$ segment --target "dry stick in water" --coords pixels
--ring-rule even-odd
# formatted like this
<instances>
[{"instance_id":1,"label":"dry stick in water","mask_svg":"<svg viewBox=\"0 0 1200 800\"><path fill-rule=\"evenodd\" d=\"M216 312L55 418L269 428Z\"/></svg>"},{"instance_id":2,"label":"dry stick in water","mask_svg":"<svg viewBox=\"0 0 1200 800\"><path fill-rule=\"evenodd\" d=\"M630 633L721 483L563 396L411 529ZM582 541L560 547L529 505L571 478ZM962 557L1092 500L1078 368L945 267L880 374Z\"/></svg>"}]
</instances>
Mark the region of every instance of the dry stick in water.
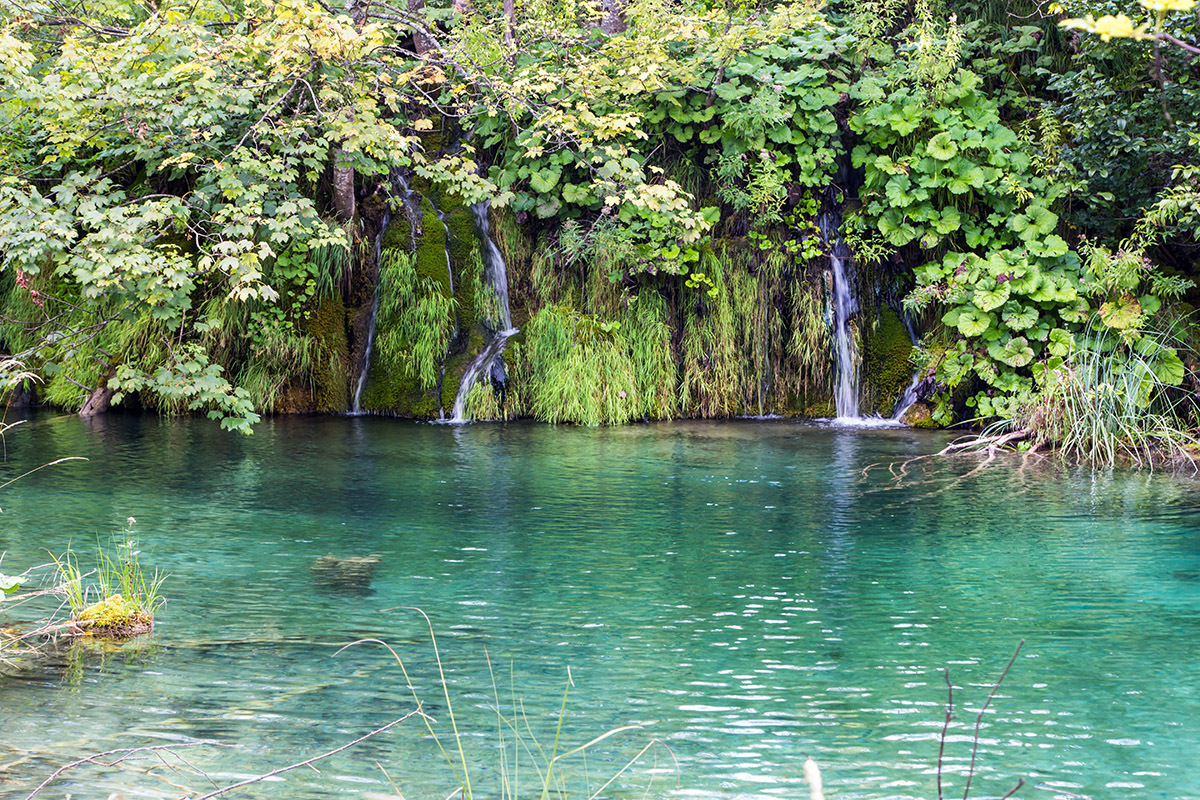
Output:
<instances>
[{"instance_id":1,"label":"dry stick in water","mask_svg":"<svg viewBox=\"0 0 1200 800\"><path fill-rule=\"evenodd\" d=\"M981 723L985 713L997 691L1014 664L1024 644L1024 639L1021 639L1008 663L998 678L981 709L977 717L974 733L972 755L963 798L967 800L975 767L978 748ZM1009 792L1003 797L1009 797L1024 783L1022 778L1016 787Z\"/></svg>"},{"instance_id":2,"label":"dry stick in water","mask_svg":"<svg viewBox=\"0 0 1200 800\"><path fill-rule=\"evenodd\" d=\"M90 755L62 766L56 770L24 798L30 800L64 773L73 768L89 763L110 767L115 766L139 753L166 751L171 752L182 747L209 746L230 747L218 742L206 740L196 742L114 749ZM99 759L118 754L124 754L110 762L103 762Z\"/></svg>"},{"instance_id":3,"label":"dry stick in water","mask_svg":"<svg viewBox=\"0 0 1200 800\"><path fill-rule=\"evenodd\" d=\"M1013 666L1024 644L1024 638L1018 644L1010 660L996 681L977 716L973 738L972 754L964 792L963 800L968 800L971 784L975 769L982 720L985 713L1000 686ZM944 723L939 740L939 751L937 765L937 790L939 800L943 800L943 758L949 726L953 718L953 686L951 682L948 667L944 671L944 676L948 689L948 699ZM1003 800L1011 797L1025 784L1022 777L1015 786L999 799Z\"/></svg>"},{"instance_id":4,"label":"dry stick in water","mask_svg":"<svg viewBox=\"0 0 1200 800\"><path fill-rule=\"evenodd\" d=\"M421 711L415 710L354 740L329 751L299 762L279 768L258 776L226 786L198 797L193 800L208 800L230 791L249 785L304 766L309 766L315 762L324 759L355 746L368 739L382 733L414 716L426 717ZM190 800L185 797L179 800Z\"/></svg>"},{"instance_id":5,"label":"dry stick in water","mask_svg":"<svg viewBox=\"0 0 1200 800\"><path fill-rule=\"evenodd\" d=\"M944 754L949 725L953 719L953 688L948 667L944 671L944 679L948 688L948 699L943 727L939 739L939 748L937 764L937 792L939 800L943 800L944 796L942 783Z\"/></svg>"}]
</instances>

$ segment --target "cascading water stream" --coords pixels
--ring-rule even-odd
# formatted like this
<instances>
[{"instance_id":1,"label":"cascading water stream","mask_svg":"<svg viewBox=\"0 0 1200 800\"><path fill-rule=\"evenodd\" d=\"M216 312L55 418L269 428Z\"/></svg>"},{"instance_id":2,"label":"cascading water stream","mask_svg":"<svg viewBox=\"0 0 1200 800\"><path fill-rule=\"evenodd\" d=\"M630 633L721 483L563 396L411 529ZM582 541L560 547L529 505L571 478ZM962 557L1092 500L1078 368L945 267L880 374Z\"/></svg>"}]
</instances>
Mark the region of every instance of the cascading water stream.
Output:
<instances>
[{"instance_id":1,"label":"cascading water stream","mask_svg":"<svg viewBox=\"0 0 1200 800\"><path fill-rule=\"evenodd\" d=\"M922 370L916 370L910 383L903 394L898 400L890 418L894 421L901 421L904 415L908 410L918 399L918 389L922 381ZM918 345L919 337L915 328L907 314L902 313L901 318L914 346Z\"/></svg>"},{"instance_id":2,"label":"cascading water stream","mask_svg":"<svg viewBox=\"0 0 1200 800\"><path fill-rule=\"evenodd\" d=\"M858 301L853 292L853 287L848 270L849 252L840 233L840 215L835 211L828 211L821 214L818 223L830 253L833 299L833 318L837 379L834 390L836 414L838 419L848 420L859 419L859 386L858 361L850 328L850 319L858 309Z\"/></svg>"},{"instance_id":3,"label":"cascading water stream","mask_svg":"<svg viewBox=\"0 0 1200 800\"><path fill-rule=\"evenodd\" d=\"M381 293L380 289L381 283L380 276L382 252L382 245L390 220L390 213L384 212L380 227L374 242L373 255L376 271L376 283L369 314L366 346L364 352L363 362L358 379L352 405L352 413L361 414L361 398L368 376L375 337L377 317Z\"/></svg>"},{"instance_id":4,"label":"cascading water stream","mask_svg":"<svg viewBox=\"0 0 1200 800\"><path fill-rule=\"evenodd\" d=\"M487 324L496 334L470 364L465 371L456 397L450 422L456 423L466 422L466 402L472 388L481 378L488 377L500 383L505 381L504 364L502 354L507 341L519 331L512 324L509 300L506 266L501 253L491 237L488 216L489 205L486 201L472 205L481 246L485 276L497 300L496 307L488 309Z\"/></svg>"}]
</instances>

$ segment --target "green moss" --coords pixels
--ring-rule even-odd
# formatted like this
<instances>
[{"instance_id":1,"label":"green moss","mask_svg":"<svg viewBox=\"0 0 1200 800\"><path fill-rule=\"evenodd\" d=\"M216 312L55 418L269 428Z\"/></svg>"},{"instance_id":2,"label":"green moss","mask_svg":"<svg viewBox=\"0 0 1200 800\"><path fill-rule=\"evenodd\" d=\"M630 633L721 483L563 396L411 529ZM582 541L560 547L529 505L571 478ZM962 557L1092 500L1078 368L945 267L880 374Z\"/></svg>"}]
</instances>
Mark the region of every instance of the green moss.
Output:
<instances>
[{"instance_id":1,"label":"green moss","mask_svg":"<svg viewBox=\"0 0 1200 800\"><path fill-rule=\"evenodd\" d=\"M909 359L912 352L911 340L899 315L889 307L884 305L874 326L865 328L863 359L863 366L868 394L865 406L883 414L889 414L896 401L911 381L913 372Z\"/></svg>"},{"instance_id":2,"label":"green moss","mask_svg":"<svg viewBox=\"0 0 1200 800\"><path fill-rule=\"evenodd\" d=\"M445 230L432 205L428 200L424 200L421 207L422 211L421 233L418 239L414 265L419 279L429 278L437 282L442 288L443 294L448 297L452 296L451 279L447 264Z\"/></svg>"},{"instance_id":3,"label":"green moss","mask_svg":"<svg viewBox=\"0 0 1200 800\"><path fill-rule=\"evenodd\" d=\"M307 327L309 335L318 342L321 349L328 356L317 359L313 369L313 397L315 410L322 412L344 412L348 407L349 345L346 324L346 310L340 295L321 300L308 320Z\"/></svg>"},{"instance_id":4,"label":"green moss","mask_svg":"<svg viewBox=\"0 0 1200 800\"><path fill-rule=\"evenodd\" d=\"M475 229L475 223L472 211L460 203L444 211L444 223L449 234L448 245L450 261L454 271L454 295L459 317L459 324L465 328L475 323L478 315L475 305L476 285L481 278L479 270L468 268L472 264L478 265L479 241Z\"/></svg>"},{"instance_id":5,"label":"green moss","mask_svg":"<svg viewBox=\"0 0 1200 800\"><path fill-rule=\"evenodd\" d=\"M932 410L930 406L923 402L915 403L904 415L904 422L912 427L924 429L937 429L941 426L932 418Z\"/></svg>"},{"instance_id":6,"label":"green moss","mask_svg":"<svg viewBox=\"0 0 1200 800\"><path fill-rule=\"evenodd\" d=\"M414 244L415 232L412 220L406 210L392 216L387 229L384 234L381 244L383 249L394 249L411 250Z\"/></svg>"}]
</instances>

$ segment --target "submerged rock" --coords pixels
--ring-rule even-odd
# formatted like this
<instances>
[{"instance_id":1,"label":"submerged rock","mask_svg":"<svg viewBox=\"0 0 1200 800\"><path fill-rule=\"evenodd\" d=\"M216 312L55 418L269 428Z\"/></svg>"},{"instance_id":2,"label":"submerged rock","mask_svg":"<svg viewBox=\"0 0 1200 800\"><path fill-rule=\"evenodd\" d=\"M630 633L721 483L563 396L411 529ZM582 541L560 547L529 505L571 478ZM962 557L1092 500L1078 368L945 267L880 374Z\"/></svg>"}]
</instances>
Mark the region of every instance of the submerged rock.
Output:
<instances>
[{"instance_id":1,"label":"submerged rock","mask_svg":"<svg viewBox=\"0 0 1200 800\"><path fill-rule=\"evenodd\" d=\"M339 593L365 594L370 592L375 568L381 557L374 554L368 556L350 557L340 557L329 554L317 558L312 566L315 582L321 587L327 590Z\"/></svg>"}]
</instances>

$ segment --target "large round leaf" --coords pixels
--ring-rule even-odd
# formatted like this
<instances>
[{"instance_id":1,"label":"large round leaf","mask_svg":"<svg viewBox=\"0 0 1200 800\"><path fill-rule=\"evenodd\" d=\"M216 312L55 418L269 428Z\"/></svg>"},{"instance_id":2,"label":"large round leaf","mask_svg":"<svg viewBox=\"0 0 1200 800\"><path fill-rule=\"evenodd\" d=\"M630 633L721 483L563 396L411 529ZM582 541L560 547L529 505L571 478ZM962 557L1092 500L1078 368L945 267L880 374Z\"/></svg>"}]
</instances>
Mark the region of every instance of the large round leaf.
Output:
<instances>
[{"instance_id":1,"label":"large round leaf","mask_svg":"<svg viewBox=\"0 0 1200 800\"><path fill-rule=\"evenodd\" d=\"M1010 294L1010 288L1008 282L997 285L994 289L986 290L988 289L978 288L974 291L973 300L974 304L984 311L989 311L998 308L1008 301Z\"/></svg>"},{"instance_id":2,"label":"large round leaf","mask_svg":"<svg viewBox=\"0 0 1200 800\"><path fill-rule=\"evenodd\" d=\"M988 353L993 358L1011 367L1022 367L1030 363L1034 357L1034 353L1027 340L1023 337L1014 337L1005 344L994 343L988 347Z\"/></svg>"},{"instance_id":3,"label":"large round leaf","mask_svg":"<svg viewBox=\"0 0 1200 800\"><path fill-rule=\"evenodd\" d=\"M1033 326L1038 321L1039 313L1036 308L1023 305L1015 301L1009 301L1002 312L1002 319L1009 329L1015 331L1023 331Z\"/></svg>"},{"instance_id":4,"label":"large round leaf","mask_svg":"<svg viewBox=\"0 0 1200 800\"><path fill-rule=\"evenodd\" d=\"M941 161L947 161L954 157L958 152L958 146L953 139L949 132L943 131L930 139L926 146L927 153L934 158Z\"/></svg>"},{"instance_id":5,"label":"large round leaf","mask_svg":"<svg viewBox=\"0 0 1200 800\"><path fill-rule=\"evenodd\" d=\"M959 315L957 322L957 328L964 336L973 337L981 335L990 328L994 319L990 313L973 308L966 308Z\"/></svg>"}]
</instances>

